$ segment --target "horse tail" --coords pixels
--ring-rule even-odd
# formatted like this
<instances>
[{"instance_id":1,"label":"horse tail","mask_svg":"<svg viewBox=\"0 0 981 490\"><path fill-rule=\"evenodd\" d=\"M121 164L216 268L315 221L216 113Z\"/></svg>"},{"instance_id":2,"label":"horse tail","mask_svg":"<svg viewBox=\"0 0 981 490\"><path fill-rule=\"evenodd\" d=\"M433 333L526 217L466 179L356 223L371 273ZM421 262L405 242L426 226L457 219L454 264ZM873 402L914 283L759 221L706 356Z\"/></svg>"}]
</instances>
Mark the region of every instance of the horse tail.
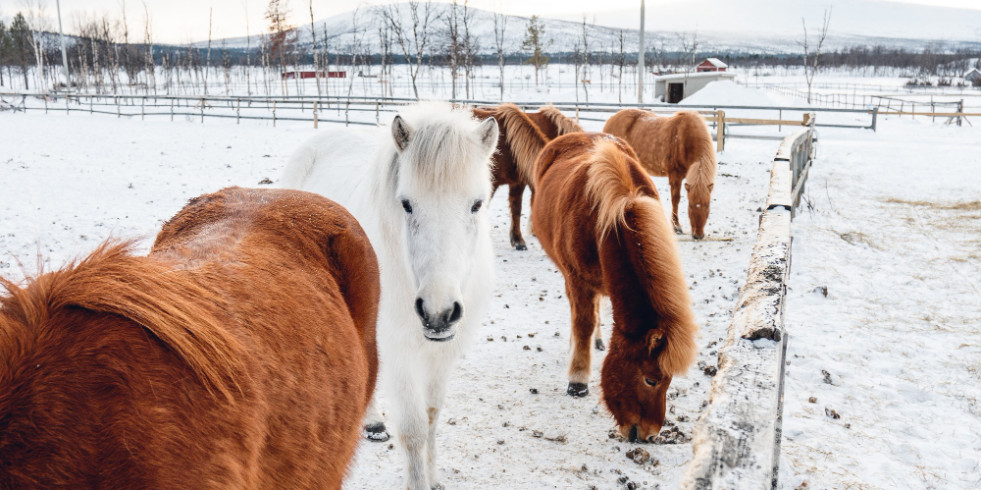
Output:
<instances>
[{"instance_id":1,"label":"horse tail","mask_svg":"<svg viewBox=\"0 0 981 490\"><path fill-rule=\"evenodd\" d=\"M60 270L29 279L25 288L0 278L0 286L7 290L10 296L0 298L0 304L17 318L19 323L37 331L61 310L76 308L123 317L143 327L179 356L201 380L209 392L233 400L233 391L241 392L241 386L236 385L234 373L245 372L241 342L223 328L228 320L220 317L221 306L214 292L198 284L183 271L175 270L164 263L130 254L131 243L105 242L87 257ZM51 335L72 335L71 331L61 331Z\"/></svg>"},{"instance_id":2,"label":"horse tail","mask_svg":"<svg viewBox=\"0 0 981 490\"><path fill-rule=\"evenodd\" d=\"M638 338L645 335L652 353L659 351L657 359L663 373L673 375L683 373L695 359L696 351L695 339L698 331L691 308L691 302L678 255L674 235L655 191L645 183L646 177L637 163L631 162L632 156L613 140L598 142L589 166L586 190L593 203L597 218L596 230L604 279L614 306L614 314L617 325L629 337Z\"/></svg>"},{"instance_id":3,"label":"horse tail","mask_svg":"<svg viewBox=\"0 0 981 490\"><path fill-rule=\"evenodd\" d=\"M530 185L534 186L534 171L536 159L548 141L543 133L519 107L511 103L506 103L499 106L493 115L499 120L507 142L515 161L519 174L524 181Z\"/></svg>"}]
</instances>

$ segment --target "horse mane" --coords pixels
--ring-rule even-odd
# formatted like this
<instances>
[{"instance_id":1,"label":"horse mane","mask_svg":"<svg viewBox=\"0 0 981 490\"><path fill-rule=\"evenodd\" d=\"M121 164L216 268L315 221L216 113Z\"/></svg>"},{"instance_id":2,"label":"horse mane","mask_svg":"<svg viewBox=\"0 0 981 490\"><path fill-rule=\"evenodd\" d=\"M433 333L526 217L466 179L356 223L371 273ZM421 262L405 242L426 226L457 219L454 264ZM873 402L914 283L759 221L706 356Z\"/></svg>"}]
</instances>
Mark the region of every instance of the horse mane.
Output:
<instances>
[{"instance_id":1,"label":"horse mane","mask_svg":"<svg viewBox=\"0 0 981 490\"><path fill-rule=\"evenodd\" d=\"M696 353L694 340L698 329L690 310L690 300L680 264L673 233L668 224L656 192L636 182L646 182L635 155L617 139L611 137L596 142L590 154L585 190L596 211L598 243L605 244L616 242L621 250L612 254L630 261L642 288L646 290L651 305L670 327L663 329L664 347L657 359L662 372L673 374L684 372L693 361ZM612 230L617 233L618 239L607 238ZM628 236L618 237L621 230Z\"/></svg>"},{"instance_id":2,"label":"horse mane","mask_svg":"<svg viewBox=\"0 0 981 490\"><path fill-rule=\"evenodd\" d=\"M534 183L534 165L539 154L549 141L544 134L518 106L512 103L503 103L492 114L499 120L520 176L525 182Z\"/></svg>"},{"instance_id":3,"label":"horse mane","mask_svg":"<svg viewBox=\"0 0 981 490\"><path fill-rule=\"evenodd\" d=\"M551 104L539 108L539 112L555 125L557 129L557 135L561 136L562 135L577 132L583 132L583 128L573 119L566 116Z\"/></svg>"},{"instance_id":4,"label":"horse mane","mask_svg":"<svg viewBox=\"0 0 981 490\"><path fill-rule=\"evenodd\" d=\"M175 270L166 263L131 255L132 242L106 241L84 259L75 261L60 270L28 278L24 288L2 277L0 284L9 294L0 297L0 321L6 324L0 333L10 339L25 339L47 335L70 336L73 325L52 325L48 323L59 311L76 308L123 317L145 328L181 358L202 381L211 394L220 394L232 401L232 392L241 389L234 383L232 374L244 370L241 353L242 345L221 327L227 321L217 314L224 309L214 304L219 300L212 291L197 284L188 272ZM3 342L0 349L14 348L7 342Z\"/></svg>"},{"instance_id":5,"label":"horse mane","mask_svg":"<svg viewBox=\"0 0 981 490\"><path fill-rule=\"evenodd\" d=\"M399 114L410 128L411 135L409 144L402 154L403 159L414 164L418 177L435 186L453 185L454 182L460 182L472 175L473 169L468 167L473 162L486 162L487 181L490 182L489 154L485 154L484 146L480 143L477 130L480 123L468 108L432 101L427 101L401 107ZM392 153L395 153L394 141L388 138ZM397 171L397 165L393 165L393 171Z\"/></svg>"}]
</instances>

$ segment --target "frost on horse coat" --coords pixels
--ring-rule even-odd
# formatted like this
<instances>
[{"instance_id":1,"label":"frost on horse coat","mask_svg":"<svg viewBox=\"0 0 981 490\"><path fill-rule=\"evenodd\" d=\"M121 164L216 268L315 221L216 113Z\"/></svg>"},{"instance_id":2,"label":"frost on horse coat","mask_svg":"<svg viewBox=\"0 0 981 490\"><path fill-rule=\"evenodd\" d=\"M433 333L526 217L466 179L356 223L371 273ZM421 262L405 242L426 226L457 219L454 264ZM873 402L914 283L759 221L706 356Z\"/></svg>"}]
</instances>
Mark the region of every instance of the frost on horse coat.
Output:
<instances>
[{"instance_id":1,"label":"frost on horse coat","mask_svg":"<svg viewBox=\"0 0 981 490\"><path fill-rule=\"evenodd\" d=\"M695 112L681 111L670 117L661 116L639 109L624 109L613 115L604 126L603 132L622 138L633 148L643 168L653 176L668 176L672 203L672 223L677 233L682 233L678 212L681 184L684 179L689 202L688 212L693 238L700 239L704 237L704 228L709 215L711 198L717 166L715 149L709 132L702 117Z\"/></svg>"},{"instance_id":2,"label":"frost on horse coat","mask_svg":"<svg viewBox=\"0 0 981 490\"><path fill-rule=\"evenodd\" d=\"M279 185L318 192L345 205L361 222L377 252L381 271L382 294L377 325L383 397L392 404L393 423L408 460L408 486L413 489L428 489L437 482L435 431L452 365L472 339L485 314L493 287L493 256L484 202L490 197L490 157L499 138L496 120L474 121L469 110L451 108L448 104L425 103L403 108L390 127L367 130L332 129L320 133L294 152ZM381 419L369 412L366 428L377 433Z\"/></svg>"},{"instance_id":3,"label":"frost on horse coat","mask_svg":"<svg viewBox=\"0 0 981 490\"><path fill-rule=\"evenodd\" d=\"M542 151L536 165L536 192L532 215L536 233L543 248L564 275L572 313L572 359L570 364L568 395L586 396L590 371L590 339L599 321L599 296L610 295L613 308L614 325L609 350L602 369L602 398L615 418L623 435L631 440L652 440L661 428L665 414L665 395L673 376L684 372L695 358L697 328L674 240L657 194L629 146L615 137L598 133L577 133L556 138Z\"/></svg>"},{"instance_id":4,"label":"frost on horse coat","mask_svg":"<svg viewBox=\"0 0 981 490\"><path fill-rule=\"evenodd\" d=\"M377 361L374 333L379 284L376 259L363 231L343 208L319 196L301 191L230 189L195 199L163 227L148 257L132 256L125 245L104 244L87 257L60 270L29 279L23 287L4 281L8 294L0 298L0 488L339 488L359 438L360 421L373 388Z\"/></svg>"}]
</instances>

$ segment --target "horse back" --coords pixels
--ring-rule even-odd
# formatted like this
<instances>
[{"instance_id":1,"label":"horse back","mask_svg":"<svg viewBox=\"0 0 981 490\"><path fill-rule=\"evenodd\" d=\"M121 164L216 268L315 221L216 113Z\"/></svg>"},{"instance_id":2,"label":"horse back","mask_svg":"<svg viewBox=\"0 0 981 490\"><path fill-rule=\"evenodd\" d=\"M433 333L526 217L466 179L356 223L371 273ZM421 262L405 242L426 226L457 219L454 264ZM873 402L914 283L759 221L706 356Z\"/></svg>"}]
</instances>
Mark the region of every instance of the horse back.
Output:
<instances>
[{"instance_id":1,"label":"horse back","mask_svg":"<svg viewBox=\"0 0 981 490\"><path fill-rule=\"evenodd\" d=\"M285 191L255 192L231 189L194 201L164 227L149 257L133 257L122 247L103 247L80 263L33 280L26 288L9 287L0 314L0 432L0 487L225 488L293 487L298 488L338 488L358 439L360 418L373 386L374 320L378 289L377 267L367 239L350 216L324 198ZM249 223L254 232L228 239L229 222ZM229 205L224 215L214 206L218 201ZM297 211L319 212L286 219ZM213 244L239 244L231 250Z\"/></svg>"}]
</instances>

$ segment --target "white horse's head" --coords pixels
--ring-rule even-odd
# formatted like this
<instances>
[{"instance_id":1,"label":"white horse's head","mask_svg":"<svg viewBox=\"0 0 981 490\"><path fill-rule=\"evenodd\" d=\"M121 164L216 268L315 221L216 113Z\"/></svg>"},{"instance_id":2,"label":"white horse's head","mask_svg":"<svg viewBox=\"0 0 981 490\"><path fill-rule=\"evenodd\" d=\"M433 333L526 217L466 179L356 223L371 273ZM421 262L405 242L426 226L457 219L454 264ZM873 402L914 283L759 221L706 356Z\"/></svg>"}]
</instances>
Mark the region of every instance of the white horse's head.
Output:
<instances>
[{"instance_id":1,"label":"white horse's head","mask_svg":"<svg viewBox=\"0 0 981 490\"><path fill-rule=\"evenodd\" d=\"M439 342L452 340L456 333L455 327L468 312L462 292L478 257L477 251L481 240L489 240L489 228L485 205L491 194L490 159L498 142L498 125L492 117L479 123L472 119L470 111L452 108L446 104L427 103L409 107L396 116L391 126L396 152L391 175L396 190L394 204L403 216L407 258L415 280L416 294L413 307L421 320L424 337Z\"/></svg>"}]
</instances>

